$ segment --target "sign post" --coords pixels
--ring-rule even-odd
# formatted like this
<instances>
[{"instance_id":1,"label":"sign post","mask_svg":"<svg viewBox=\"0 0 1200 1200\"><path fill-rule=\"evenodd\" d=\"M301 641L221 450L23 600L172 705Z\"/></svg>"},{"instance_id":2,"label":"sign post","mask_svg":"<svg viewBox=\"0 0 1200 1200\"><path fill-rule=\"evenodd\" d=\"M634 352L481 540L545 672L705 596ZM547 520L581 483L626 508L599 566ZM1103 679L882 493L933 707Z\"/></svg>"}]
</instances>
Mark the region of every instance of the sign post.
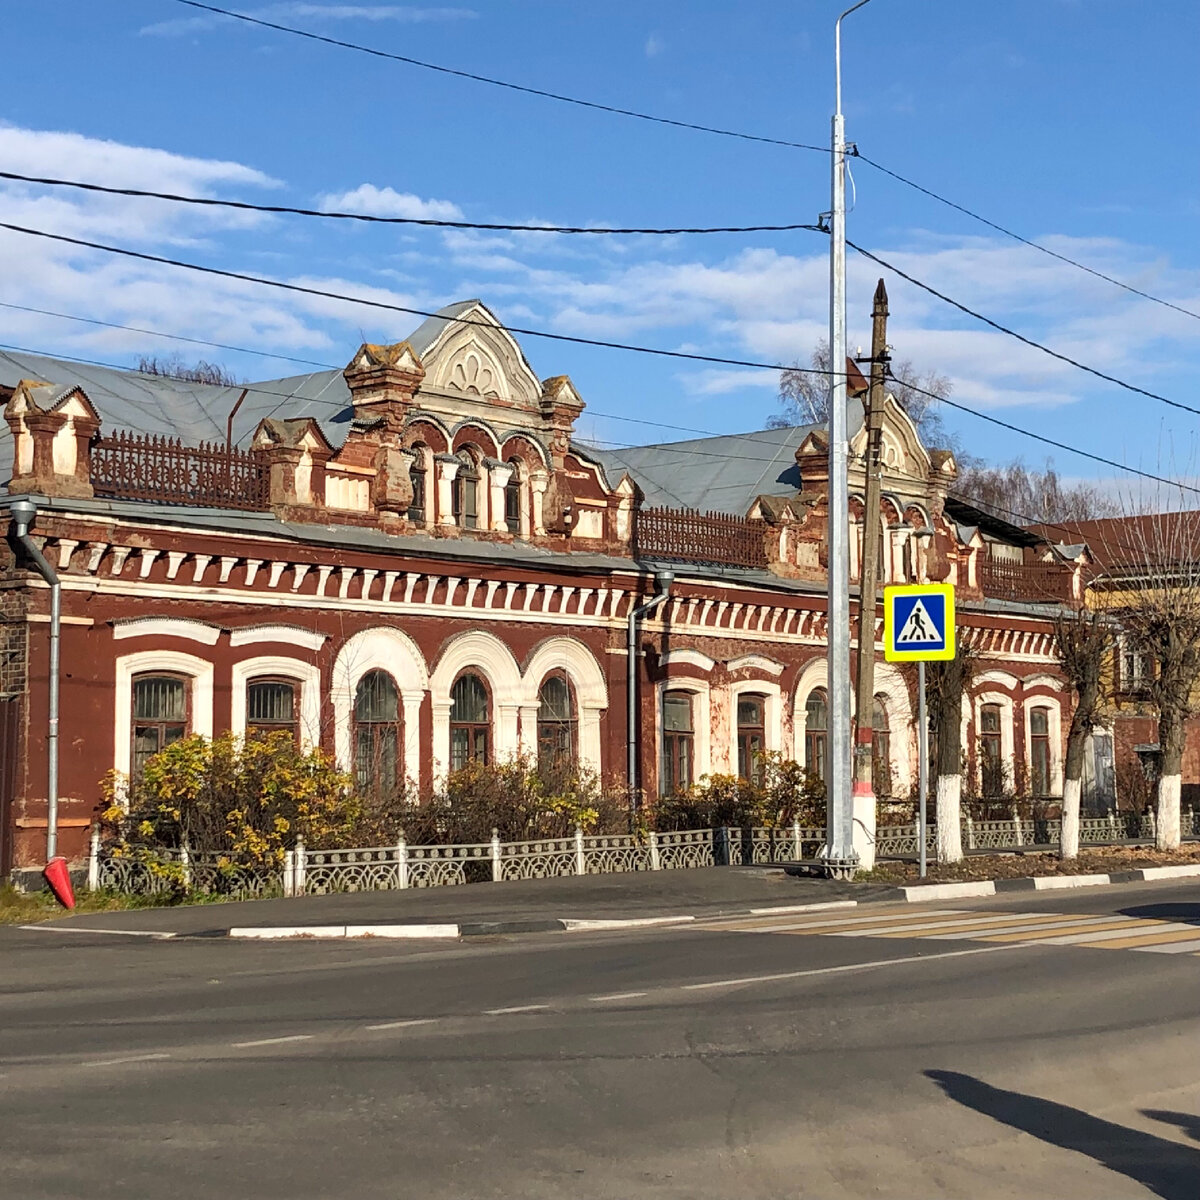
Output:
<instances>
[{"instance_id":1,"label":"sign post","mask_svg":"<svg viewBox=\"0 0 1200 1200\"><path fill-rule=\"evenodd\" d=\"M925 666L926 661L952 660L955 656L955 611L954 588L951 584L890 585L884 589L884 658L890 662L916 662L918 666L918 705L919 813L918 832L920 877L925 878L927 870L928 729L927 722Z\"/></svg>"}]
</instances>

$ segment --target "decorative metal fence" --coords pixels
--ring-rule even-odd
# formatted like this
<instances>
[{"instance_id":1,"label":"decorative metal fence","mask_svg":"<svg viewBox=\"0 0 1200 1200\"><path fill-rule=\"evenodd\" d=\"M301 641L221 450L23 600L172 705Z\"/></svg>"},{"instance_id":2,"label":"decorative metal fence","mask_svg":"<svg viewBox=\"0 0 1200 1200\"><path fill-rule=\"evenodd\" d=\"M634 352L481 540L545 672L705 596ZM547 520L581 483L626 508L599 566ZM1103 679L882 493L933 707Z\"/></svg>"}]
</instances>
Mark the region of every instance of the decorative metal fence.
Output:
<instances>
[{"instance_id":1,"label":"decorative metal fence","mask_svg":"<svg viewBox=\"0 0 1200 1200\"><path fill-rule=\"evenodd\" d=\"M986 596L1001 599L1026 601L1069 602L1074 598L1074 570L1055 563L1014 563L982 557L979 561L979 575L980 587Z\"/></svg>"},{"instance_id":2,"label":"decorative metal fence","mask_svg":"<svg viewBox=\"0 0 1200 1200\"><path fill-rule=\"evenodd\" d=\"M392 846L309 851L302 843L287 851L281 868L267 869L231 865L218 858L171 851L133 857L102 851L98 836L93 837L88 886L149 895L166 893L184 884L197 891L241 899L429 887L627 872L780 864L817 859L825 840L825 830L796 824L781 828L720 828L631 835L585 835L578 829L572 837L504 843L496 835L489 843L419 846L400 841ZM975 821L968 815L962 825L962 846L969 851L1049 848L1059 842L1059 820ZM1081 820L1081 843L1092 846L1151 843L1155 837L1154 815L1113 814ZM877 828L876 854L879 859L916 857L918 850L918 826L911 823ZM1196 820L1190 808L1181 815L1182 836L1192 838L1196 833ZM937 831L932 823L927 832L927 849L934 850Z\"/></svg>"},{"instance_id":3,"label":"decorative metal fence","mask_svg":"<svg viewBox=\"0 0 1200 1200\"><path fill-rule=\"evenodd\" d=\"M661 559L751 567L766 567L768 562L764 540L765 522L716 512L702 513L695 510L660 508L645 508L637 511L634 527L634 552L640 558Z\"/></svg>"},{"instance_id":4,"label":"decorative metal fence","mask_svg":"<svg viewBox=\"0 0 1200 1200\"><path fill-rule=\"evenodd\" d=\"M269 469L259 454L215 444L184 445L181 440L120 430L102 437L92 445L90 453L91 481L97 497L153 501L161 503L258 511L269 509Z\"/></svg>"}]
</instances>

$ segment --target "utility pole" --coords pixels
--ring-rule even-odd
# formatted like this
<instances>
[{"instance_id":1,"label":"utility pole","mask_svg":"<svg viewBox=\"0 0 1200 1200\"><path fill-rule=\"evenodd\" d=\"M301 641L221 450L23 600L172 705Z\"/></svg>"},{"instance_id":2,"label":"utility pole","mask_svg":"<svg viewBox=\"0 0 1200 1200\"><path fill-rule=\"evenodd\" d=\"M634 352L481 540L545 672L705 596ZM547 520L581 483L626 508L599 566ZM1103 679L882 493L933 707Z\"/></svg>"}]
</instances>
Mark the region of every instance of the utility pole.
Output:
<instances>
[{"instance_id":1,"label":"utility pole","mask_svg":"<svg viewBox=\"0 0 1200 1200\"><path fill-rule=\"evenodd\" d=\"M858 864L851 785L851 727L849 660L849 572L848 451L846 400L845 225L845 142L841 98L841 21L870 0L860 0L839 17L835 26L835 106L831 137L830 288L830 351L831 383L829 412L827 645L829 713L829 759L827 771L827 841L824 853L833 874L851 874Z\"/></svg>"},{"instance_id":2,"label":"utility pole","mask_svg":"<svg viewBox=\"0 0 1200 1200\"><path fill-rule=\"evenodd\" d=\"M865 418L866 435L865 464L866 479L860 564L860 584L856 697L857 720L854 743L853 809L857 828L863 831L864 848L860 853L861 867L869 870L874 864L874 840L876 824L876 798L873 791L873 727L876 597L879 578L881 485L881 437L885 400L884 388L888 358L887 339L888 300L884 281L880 278L874 295L870 379L870 387Z\"/></svg>"}]
</instances>

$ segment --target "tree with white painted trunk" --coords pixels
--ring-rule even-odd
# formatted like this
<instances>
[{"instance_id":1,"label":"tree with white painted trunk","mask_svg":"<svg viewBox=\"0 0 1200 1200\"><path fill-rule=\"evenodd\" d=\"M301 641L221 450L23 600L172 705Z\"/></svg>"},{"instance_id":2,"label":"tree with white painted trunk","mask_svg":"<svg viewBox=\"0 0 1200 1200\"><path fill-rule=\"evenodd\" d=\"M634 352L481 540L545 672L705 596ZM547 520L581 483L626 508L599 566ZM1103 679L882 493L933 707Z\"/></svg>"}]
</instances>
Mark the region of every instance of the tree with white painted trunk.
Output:
<instances>
[{"instance_id":1,"label":"tree with white painted trunk","mask_svg":"<svg viewBox=\"0 0 1200 1200\"><path fill-rule=\"evenodd\" d=\"M1108 614L1079 607L1059 614L1055 622L1056 651L1064 673L1074 692L1075 706L1068 735L1062 798L1060 856L1064 859L1077 858L1079 851L1081 786L1087 740L1097 721L1103 700L1102 679L1104 666L1115 644L1115 624Z\"/></svg>"},{"instance_id":2,"label":"tree with white painted trunk","mask_svg":"<svg viewBox=\"0 0 1200 1200\"><path fill-rule=\"evenodd\" d=\"M927 696L933 733L933 747L936 782L937 858L938 863L956 863L963 859L961 828L962 756L961 730L962 698L971 678L970 649L960 632L956 640L957 654L953 660L930 662L927 666Z\"/></svg>"},{"instance_id":3,"label":"tree with white painted trunk","mask_svg":"<svg viewBox=\"0 0 1200 1200\"><path fill-rule=\"evenodd\" d=\"M1127 516L1104 535L1112 544L1100 546L1100 559L1113 564L1092 586L1099 606L1115 613L1131 646L1152 666L1144 685L1159 717L1159 775L1157 797L1156 841L1159 850L1175 850L1180 845L1180 795L1185 722L1192 710L1192 698L1200 677L1200 510Z\"/></svg>"}]
</instances>

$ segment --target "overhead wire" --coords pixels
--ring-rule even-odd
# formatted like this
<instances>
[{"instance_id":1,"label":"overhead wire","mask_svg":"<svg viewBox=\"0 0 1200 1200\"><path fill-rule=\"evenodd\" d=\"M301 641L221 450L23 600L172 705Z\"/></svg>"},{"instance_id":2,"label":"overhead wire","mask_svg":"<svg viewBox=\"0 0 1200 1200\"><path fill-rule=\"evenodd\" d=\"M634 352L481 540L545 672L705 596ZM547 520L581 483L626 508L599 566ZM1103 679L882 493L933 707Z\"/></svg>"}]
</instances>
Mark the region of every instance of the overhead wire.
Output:
<instances>
[{"instance_id":1,"label":"overhead wire","mask_svg":"<svg viewBox=\"0 0 1200 1200\"><path fill-rule=\"evenodd\" d=\"M1132 384L1053 349L1008 327L956 300L877 255L847 239L845 243L861 255L920 289L1001 333L1045 354L1102 380L1139 395L1199 416L1200 409Z\"/></svg>"},{"instance_id":2,"label":"overhead wire","mask_svg":"<svg viewBox=\"0 0 1200 1200\"><path fill-rule=\"evenodd\" d=\"M1022 235L910 179L874 160L856 148L849 152L864 163L882 173L942 204L1026 246L1132 294L1194 319L1200 320L1200 313L1154 295L1111 275L1107 274Z\"/></svg>"},{"instance_id":3,"label":"overhead wire","mask_svg":"<svg viewBox=\"0 0 1200 1200\"><path fill-rule=\"evenodd\" d=\"M741 140L827 154L831 152L829 147L754 134L670 118L554 92L435 63L337 38L194 0L174 0L179 4L216 15L313 41L416 67L438 73L580 107L658 124Z\"/></svg>"},{"instance_id":4,"label":"overhead wire","mask_svg":"<svg viewBox=\"0 0 1200 1200\"><path fill-rule=\"evenodd\" d=\"M425 217L388 216L358 212L316 209L205 197L190 196L154 190L114 186L63 178L34 176L0 169L0 178L42 186L67 188L124 197L153 199L173 203L274 215L296 215L308 217L389 225L405 225L466 230L581 235L641 235L664 236L801 231L825 232L821 225L810 223L768 224L737 226L695 227L614 227L482 222Z\"/></svg>"}]
</instances>

